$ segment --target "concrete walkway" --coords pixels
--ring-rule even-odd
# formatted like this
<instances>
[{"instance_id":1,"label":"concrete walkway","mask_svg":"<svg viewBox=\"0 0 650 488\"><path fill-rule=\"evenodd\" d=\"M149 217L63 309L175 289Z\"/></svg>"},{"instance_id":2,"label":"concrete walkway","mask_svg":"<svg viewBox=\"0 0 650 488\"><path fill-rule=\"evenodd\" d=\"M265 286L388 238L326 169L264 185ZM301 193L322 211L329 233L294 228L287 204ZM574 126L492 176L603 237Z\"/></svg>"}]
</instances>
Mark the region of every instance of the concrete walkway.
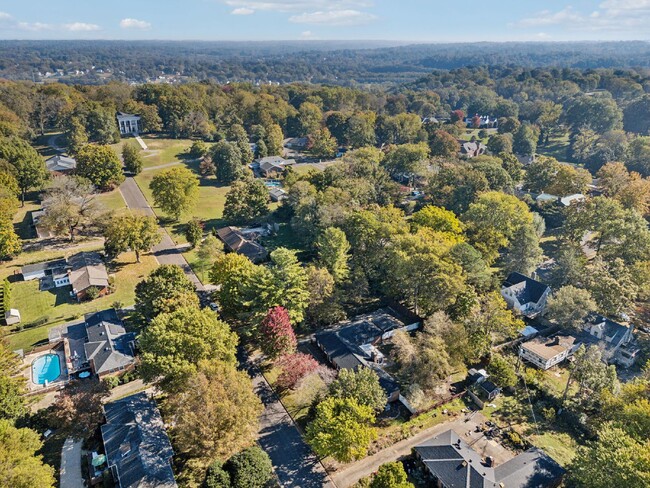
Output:
<instances>
[{"instance_id":1,"label":"concrete walkway","mask_svg":"<svg viewBox=\"0 0 650 488\"><path fill-rule=\"evenodd\" d=\"M153 253L159 264L167 264L176 265L182 268L189 279L195 284L197 291L202 292L206 289L191 268L182 254L182 250L177 247L165 229L161 227L160 231L162 238L160 243L153 248ZM133 178L127 177L120 187L120 191L128 207L149 216L156 216L136 182Z\"/></svg>"},{"instance_id":2,"label":"concrete walkway","mask_svg":"<svg viewBox=\"0 0 650 488\"><path fill-rule=\"evenodd\" d=\"M439 424L424 430L409 438L401 441L373 455L351 464L346 465L331 475L334 482L338 488L344 488L351 487L361 479L369 476L378 470L380 466L386 463L395 461L410 454L413 447L421 444L439 434L450 429L466 439L468 443L473 444L473 440L477 441L482 440L481 446L474 445L474 449L478 452L487 448L492 456L501 449L494 441L489 441L483 438L483 434L473 434L476 426L486 421L485 417L479 413L476 413L467 421L471 414L464 415L453 420Z\"/></svg>"},{"instance_id":3,"label":"concrete walkway","mask_svg":"<svg viewBox=\"0 0 650 488\"><path fill-rule=\"evenodd\" d=\"M60 488L80 488L84 486L81 469L81 461L82 441L75 441L71 438L67 438L63 446L61 456L60 479Z\"/></svg>"},{"instance_id":4,"label":"concrete walkway","mask_svg":"<svg viewBox=\"0 0 650 488\"><path fill-rule=\"evenodd\" d=\"M147 150L148 148L148 147L145 142L144 142L140 136L136 136L135 138L138 143L142 149L143 150Z\"/></svg>"}]
</instances>

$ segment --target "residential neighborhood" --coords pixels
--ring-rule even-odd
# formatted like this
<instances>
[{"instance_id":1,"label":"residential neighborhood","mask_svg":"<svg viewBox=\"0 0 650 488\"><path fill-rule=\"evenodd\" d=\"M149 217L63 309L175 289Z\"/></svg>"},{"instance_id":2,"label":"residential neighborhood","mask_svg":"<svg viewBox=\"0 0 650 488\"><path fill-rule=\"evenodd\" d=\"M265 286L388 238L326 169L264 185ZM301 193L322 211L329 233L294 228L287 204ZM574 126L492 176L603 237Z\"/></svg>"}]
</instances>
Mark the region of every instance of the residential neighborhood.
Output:
<instances>
[{"instance_id":1,"label":"residential neighborhood","mask_svg":"<svg viewBox=\"0 0 650 488\"><path fill-rule=\"evenodd\" d=\"M44 55L50 64L33 69L51 76L0 78L0 485L9 487L222 488L318 487L339 488L639 488L650 485L650 73L646 68L587 58L588 45L576 44L574 65L553 65L556 54L512 54L523 47L505 43L497 57L472 45L417 65L409 45L362 77L358 64L368 53L342 47L334 51L309 34L299 44L313 56L307 82L301 68L305 54L290 46L271 57L266 42L228 46L250 65L218 58L223 77L212 77L211 55L189 41L182 57L175 41L138 40L132 49L144 49L143 68L156 59L159 73L137 82L126 63L116 68L104 66L123 49L112 41L84 41L72 65L93 61L72 75L65 46L53 41L48 52L30 42L0 45L0 58ZM238 22L294 11L295 5L227 2ZM323 12L296 14L288 24L325 24L322 15L351 16L323 4ZM296 75L284 82L262 82L263 73L281 65ZM119 29L147 37L151 26L129 16ZM53 24L42 32L105 32ZM341 61L334 79L323 73L330 55ZM0 11L0 24L13 25L15 18ZM372 8L352 2L349 9Z\"/></svg>"}]
</instances>

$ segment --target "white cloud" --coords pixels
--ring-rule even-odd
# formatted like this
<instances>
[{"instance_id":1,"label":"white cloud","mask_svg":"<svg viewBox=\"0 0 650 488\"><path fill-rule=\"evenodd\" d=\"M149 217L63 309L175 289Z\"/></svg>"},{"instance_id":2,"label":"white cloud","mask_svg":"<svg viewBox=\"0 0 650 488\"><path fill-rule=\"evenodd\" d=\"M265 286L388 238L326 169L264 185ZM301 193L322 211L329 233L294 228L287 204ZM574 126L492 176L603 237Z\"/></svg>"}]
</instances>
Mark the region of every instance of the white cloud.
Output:
<instances>
[{"instance_id":1,"label":"white cloud","mask_svg":"<svg viewBox=\"0 0 650 488\"><path fill-rule=\"evenodd\" d=\"M301 34L301 38L306 39L314 38L313 37L313 35L312 31L303 31Z\"/></svg>"},{"instance_id":2,"label":"white cloud","mask_svg":"<svg viewBox=\"0 0 650 488\"><path fill-rule=\"evenodd\" d=\"M125 18L120 21L120 27L124 29L138 29L143 30L151 28L151 23L141 20L130 18Z\"/></svg>"},{"instance_id":3,"label":"white cloud","mask_svg":"<svg viewBox=\"0 0 650 488\"><path fill-rule=\"evenodd\" d=\"M234 15L239 15L244 16L251 15L255 13L255 10L250 8L242 7L241 8L237 8L232 11L231 14Z\"/></svg>"},{"instance_id":4,"label":"white cloud","mask_svg":"<svg viewBox=\"0 0 650 488\"><path fill-rule=\"evenodd\" d=\"M280 0L276 1L270 0L219 0L229 6L237 8L246 8L258 11L258 10L294 13L308 11L333 10L358 9L369 7L373 5L373 2L369 0Z\"/></svg>"},{"instance_id":5,"label":"white cloud","mask_svg":"<svg viewBox=\"0 0 650 488\"><path fill-rule=\"evenodd\" d=\"M319 11L290 16L289 21L293 23L306 24L314 24L338 26L343 26L363 24L376 19L376 15L356 10L331 10L329 11Z\"/></svg>"},{"instance_id":6,"label":"white cloud","mask_svg":"<svg viewBox=\"0 0 650 488\"><path fill-rule=\"evenodd\" d=\"M3 21L12 19L12 16L9 14L5 12L0 12L0 21Z\"/></svg>"},{"instance_id":7,"label":"white cloud","mask_svg":"<svg viewBox=\"0 0 650 488\"><path fill-rule=\"evenodd\" d=\"M66 30L74 32L97 31L101 29L99 25L95 24L79 22L73 22L75 23L64 24L63 27Z\"/></svg>"},{"instance_id":8,"label":"white cloud","mask_svg":"<svg viewBox=\"0 0 650 488\"><path fill-rule=\"evenodd\" d=\"M650 23L650 0L605 0L599 4L599 9L589 12L582 12L568 6L558 11L543 10L529 17L522 19L514 25L521 27L544 26L557 26L567 30L582 31L619 33L647 37L648 33L647 27Z\"/></svg>"},{"instance_id":9,"label":"white cloud","mask_svg":"<svg viewBox=\"0 0 650 488\"><path fill-rule=\"evenodd\" d=\"M25 22L18 22L14 25L20 30L33 31L41 31L50 30L54 28L53 24L49 24L38 22L31 23Z\"/></svg>"}]
</instances>

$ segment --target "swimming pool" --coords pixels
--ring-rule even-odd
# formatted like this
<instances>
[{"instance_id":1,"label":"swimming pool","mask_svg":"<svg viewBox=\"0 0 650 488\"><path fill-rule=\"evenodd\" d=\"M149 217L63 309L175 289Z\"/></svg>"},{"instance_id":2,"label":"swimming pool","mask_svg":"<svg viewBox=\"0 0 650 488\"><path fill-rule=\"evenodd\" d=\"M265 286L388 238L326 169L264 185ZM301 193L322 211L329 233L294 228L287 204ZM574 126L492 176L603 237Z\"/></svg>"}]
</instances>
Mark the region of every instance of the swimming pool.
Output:
<instances>
[{"instance_id":1,"label":"swimming pool","mask_svg":"<svg viewBox=\"0 0 650 488\"><path fill-rule=\"evenodd\" d=\"M282 187L282 182L278 180L267 180L264 182L265 186L266 186L270 188L277 188Z\"/></svg>"},{"instance_id":2,"label":"swimming pool","mask_svg":"<svg viewBox=\"0 0 650 488\"><path fill-rule=\"evenodd\" d=\"M32 362L32 381L36 384L42 385L46 382L50 383L56 380L59 376L61 372L59 356L56 354L48 354L39 357Z\"/></svg>"}]
</instances>

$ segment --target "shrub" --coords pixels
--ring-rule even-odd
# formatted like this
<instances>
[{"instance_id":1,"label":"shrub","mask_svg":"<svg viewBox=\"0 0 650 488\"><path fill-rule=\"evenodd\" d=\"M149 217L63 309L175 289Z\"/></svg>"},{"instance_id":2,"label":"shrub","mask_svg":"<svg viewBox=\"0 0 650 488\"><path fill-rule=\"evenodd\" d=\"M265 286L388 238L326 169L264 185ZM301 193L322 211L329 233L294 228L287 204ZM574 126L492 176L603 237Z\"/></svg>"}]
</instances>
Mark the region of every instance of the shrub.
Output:
<instances>
[{"instance_id":1,"label":"shrub","mask_svg":"<svg viewBox=\"0 0 650 488\"><path fill-rule=\"evenodd\" d=\"M103 380L106 385L109 389L112 389L116 387L120 384L120 380L118 377L114 376L109 376L111 377L107 377Z\"/></svg>"},{"instance_id":2,"label":"shrub","mask_svg":"<svg viewBox=\"0 0 650 488\"><path fill-rule=\"evenodd\" d=\"M205 480L203 484L204 488L230 488L231 486L230 476L228 472L223 469L223 464L221 461L217 460L209 466L207 471Z\"/></svg>"},{"instance_id":3,"label":"shrub","mask_svg":"<svg viewBox=\"0 0 650 488\"><path fill-rule=\"evenodd\" d=\"M255 446L246 449L232 456L223 467L231 474L232 488L263 488L271 478L273 474L273 470L271 461L269 457L261 448Z\"/></svg>"}]
</instances>

